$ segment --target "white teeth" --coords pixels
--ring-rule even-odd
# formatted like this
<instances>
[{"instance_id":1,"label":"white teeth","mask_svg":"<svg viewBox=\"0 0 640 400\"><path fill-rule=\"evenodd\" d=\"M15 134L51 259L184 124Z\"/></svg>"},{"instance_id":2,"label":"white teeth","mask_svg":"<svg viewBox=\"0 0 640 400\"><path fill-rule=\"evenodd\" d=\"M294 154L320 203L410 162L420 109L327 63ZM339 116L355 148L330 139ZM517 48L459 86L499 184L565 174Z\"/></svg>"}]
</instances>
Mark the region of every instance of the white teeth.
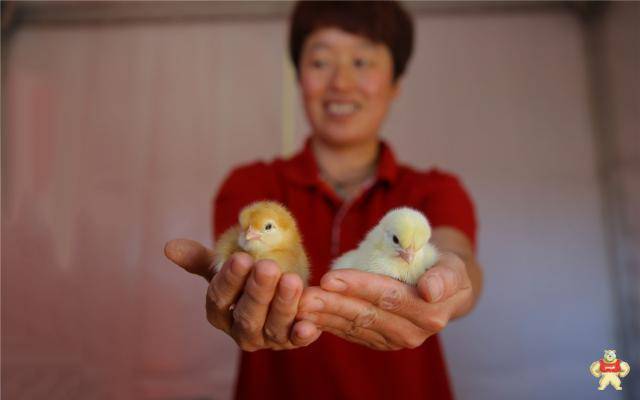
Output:
<instances>
[{"instance_id":1,"label":"white teeth","mask_svg":"<svg viewBox=\"0 0 640 400\"><path fill-rule=\"evenodd\" d=\"M357 109L356 104L352 103L335 103L331 102L333 103L329 103L327 109L330 114L341 116L348 115L354 113Z\"/></svg>"}]
</instances>

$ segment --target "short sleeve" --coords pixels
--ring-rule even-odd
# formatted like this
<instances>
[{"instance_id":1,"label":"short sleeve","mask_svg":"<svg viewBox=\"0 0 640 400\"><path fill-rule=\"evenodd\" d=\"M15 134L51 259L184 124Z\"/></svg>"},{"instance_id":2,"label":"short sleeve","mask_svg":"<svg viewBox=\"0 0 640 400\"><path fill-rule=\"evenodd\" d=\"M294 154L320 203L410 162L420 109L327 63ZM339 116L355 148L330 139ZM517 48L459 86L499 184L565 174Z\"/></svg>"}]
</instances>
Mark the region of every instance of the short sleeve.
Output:
<instances>
[{"instance_id":1,"label":"short sleeve","mask_svg":"<svg viewBox=\"0 0 640 400\"><path fill-rule=\"evenodd\" d=\"M463 232L470 240L475 249L476 246L477 223L474 205L470 196L457 177L451 174L436 171L428 174L428 182L425 186L430 188L424 204L424 210L432 226L432 227L445 226L456 228Z\"/></svg>"},{"instance_id":2,"label":"short sleeve","mask_svg":"<svg viewBox=\"0 0 640 400\"><path fill-rule=\"evenodd\" d=\"M273 195L275 183L272 177L272 171L270 165L261 162L241 167L232 171L223 182L213 200L212 219L212 231L214 239L237 222L238 215L241 209L252 202L271 198Z\"/></svg>"}]
</instances>

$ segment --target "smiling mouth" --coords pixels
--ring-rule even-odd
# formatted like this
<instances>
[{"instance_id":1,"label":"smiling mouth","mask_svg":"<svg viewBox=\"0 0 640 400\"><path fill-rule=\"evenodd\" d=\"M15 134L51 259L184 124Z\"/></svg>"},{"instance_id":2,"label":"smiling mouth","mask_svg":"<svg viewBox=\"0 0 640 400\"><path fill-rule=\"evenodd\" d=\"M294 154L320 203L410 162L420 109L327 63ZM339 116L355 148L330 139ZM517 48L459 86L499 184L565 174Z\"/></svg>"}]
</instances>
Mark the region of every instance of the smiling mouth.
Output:
<instances>
[{"instance_id":1,"label":"smiling mouth","mask_svg":"<svg viewBox=\"0 0 640 400\"><path fill-rule=\"evenodd\" d=\"M327 114L333 117L347 117L352 115L359 111L361 107L358 103L352 102L326 102L325 105L325 110Z\"/></svg>"}]
</instances>

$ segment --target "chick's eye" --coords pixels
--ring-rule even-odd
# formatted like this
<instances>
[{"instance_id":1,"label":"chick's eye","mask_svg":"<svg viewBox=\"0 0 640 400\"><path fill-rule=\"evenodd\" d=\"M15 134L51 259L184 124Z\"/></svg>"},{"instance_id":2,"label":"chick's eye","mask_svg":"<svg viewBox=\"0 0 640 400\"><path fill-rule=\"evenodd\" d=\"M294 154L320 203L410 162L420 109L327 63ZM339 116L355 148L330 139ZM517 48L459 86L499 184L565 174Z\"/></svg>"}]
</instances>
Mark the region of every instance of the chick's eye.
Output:
<instances>
[{"instance_id":1,"label":"chick's eye","mask_svg":"<svg viewBox=\"0 0 640 400\"><path fill-rule=\"evenodd\" d=\"M394 243L397 244L399 244L399 240L397 236L395 235L393 235L393 239L392 237Z\"/></svg>"},{"instance_id":2,"label":"chick's eye","mask_svg":"<svg viewBox=\"0 0 640 400\"><path fill-rule=\"evenodd\" d=\"M266 223L265 230L267 230L267 231L272 229L272 227L273 227L271 223L268 223L267 225Z\"/></svg>"}]
</instances>

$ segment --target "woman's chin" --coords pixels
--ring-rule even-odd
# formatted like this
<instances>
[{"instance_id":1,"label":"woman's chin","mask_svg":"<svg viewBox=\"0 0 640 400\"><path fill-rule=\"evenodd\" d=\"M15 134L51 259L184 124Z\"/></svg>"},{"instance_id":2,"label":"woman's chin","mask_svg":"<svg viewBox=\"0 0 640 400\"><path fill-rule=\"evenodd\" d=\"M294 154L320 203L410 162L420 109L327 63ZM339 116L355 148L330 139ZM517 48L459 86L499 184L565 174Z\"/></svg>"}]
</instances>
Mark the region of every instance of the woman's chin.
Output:
<instances>
[{"instance_id":1,"label":"woman's chin","mask_svg":"<svg viewBox=\"0 0 640 400\"><path fill-rule=\"evenodd\" d=\"M315 134L322 141L332 146L343 147L352 146L366 143L372 140L377 140L377 135L371 134L361 134L363 133L347 130L332 130L330 131L321 131Z\"/></svg>"}]
</instances>

